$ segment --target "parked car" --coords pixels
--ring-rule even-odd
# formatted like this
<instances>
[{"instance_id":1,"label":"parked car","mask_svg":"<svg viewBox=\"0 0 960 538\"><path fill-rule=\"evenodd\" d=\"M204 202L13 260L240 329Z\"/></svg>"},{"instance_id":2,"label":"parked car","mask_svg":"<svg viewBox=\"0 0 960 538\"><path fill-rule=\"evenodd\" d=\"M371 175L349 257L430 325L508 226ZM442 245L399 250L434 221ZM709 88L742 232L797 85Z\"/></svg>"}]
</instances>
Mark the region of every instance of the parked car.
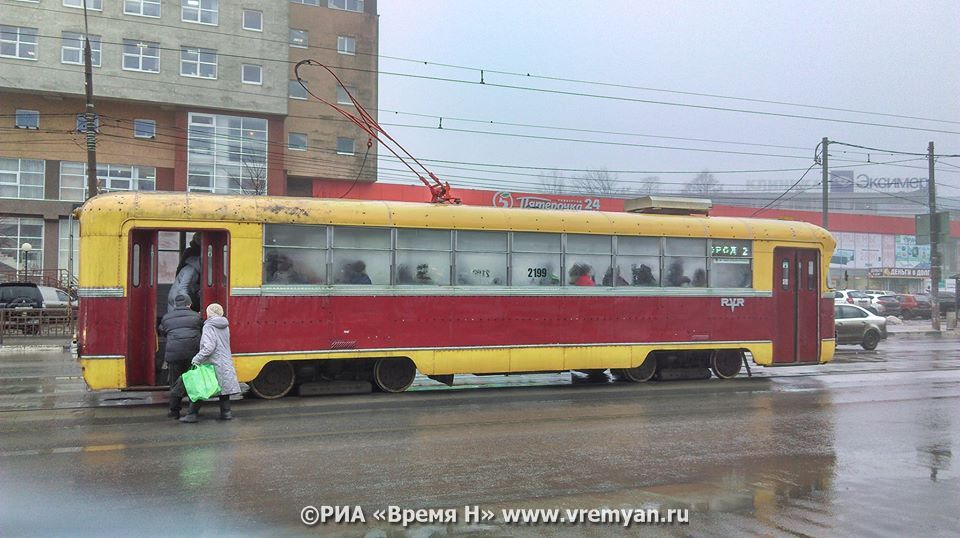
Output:
<instances>
[{"instance_id":1,"label":"parked car","mask_svg":"<svg viewBox=\"0 0 960 538\"><path fill-rule=\"evenodd\" d=\"M939 298L940 310L941 316L947 312L951 312L956 311L956 296L954 292L948 291L939 291ZM918 294L917 297L918 301L922 300L929 304L930 304L930 294Z\"/></svg>"},{"instance_id":2,"label":"parked car","mask_svg":"<svg viewBox=\"0 0 960 538\"><path fill-rule=\"evenodd\" d=\"M29 283L9 282L11 283L0 283L0 308L51 308L66 307L69 303L69 298L65 292L56 288Z\"/></svg>"},{"instance_id":3,"label":"parked car","mask_svg":"<svg viewBox=\"0 0 960 538\"><path fill-rule=\"evenodd\" d=\"M886 318L874 314L859 306L851 305L835 304L835 327L837 344L849 344L860 345L867 350L872 350L876 348L879 342L887 337Z\"/></svg>"},{"instance_id":4,"label":"parked car","mask_svg":"<svg viewBox=\"0 0 960 538\"><path fill-rule=\"evenodd\" d=\"M900 303L901 311L901 317L904 319L929 319L931 315L931 306L926 296L920 296L909 294L897 294L896 296Z\"/></svg>"},{"instance_id":5,"label":"parked car","mask_svg":"<svg viewBox=\"0 0 960 538\"><path fill-rule=\"evenodd\" d=\"M854 290L835 290L835 304L840 304L844 303L849 304L853 304L865 307L870 306L870 297L862 292Z\"/></svg>"},{"instance_id":6,"label":"parked car","mask_svg":"<svg viewBox=\"0 0 960 538\"><path fill-rule=\"evenodd\" d=\"M899 299L894 295L882 295L876 298L876 302L882 307L881 313L886 316L900 316L902 312L902 308Z\"/></svg>"},{"instance_id":7,"label":"parked car","mask_svg":"<svg viewBox=\"0 0 960 538\"><path fill-rule=\"evenodd\" d=\"M884 305L879 300L880 297L886 296L884 293L864 291L863 294L869 299L869 303L865 305L860 305L872 313L879 315L894 315L888 313Z\"/></svg>"}]
</instances>

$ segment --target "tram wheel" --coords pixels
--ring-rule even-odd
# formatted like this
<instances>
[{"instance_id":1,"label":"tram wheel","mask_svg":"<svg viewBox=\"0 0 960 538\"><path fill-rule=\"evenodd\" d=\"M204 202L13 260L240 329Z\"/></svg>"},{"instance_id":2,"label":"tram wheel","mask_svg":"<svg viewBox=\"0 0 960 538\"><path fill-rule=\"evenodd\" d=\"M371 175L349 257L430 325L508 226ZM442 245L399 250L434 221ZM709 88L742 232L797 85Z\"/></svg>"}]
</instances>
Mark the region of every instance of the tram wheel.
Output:
<instances>
[{"instance_id":1,"label":"tram wheel","mask_svg":"<svg viewBox=\"0 0 960 538\"><path fill-rule=\"evenodd\" d=\"M633 368L625 368L612 370L616 378L620 380L636 383L645 382L651 379L656 372L656 357L652 354L647 356L642 364Z\"/></svg>"},{"instance_id":2,"label":"tram wheel","mask_svg":"<svg viewBox=\"0 0 960 538\"><path fill-rule=\"evenodd\" d=\"M251 391L257 396L264 399L276 399L285 396L294 387L295 376L293 367L288 361L274 361L266 364L256 378L249 383Z\"/></svg>"},{"instance_id":3,"label":"tram wheel","mask_svg":"<svg viewBox=\"0 0 960 538\"><path fill-rule=\"evenodd\" d=\"M723 379L729 379L737 376L742 368L743 362L743 353L739 350L717 350L711 358L711 369L716 377Z\"/></svg>"},{"instance_id":4,"label":"tram wheel","mask_svg":"<svg viewBox=\"0 0 960 538\"><path fill-rule=\"evenodd\" d=\"M405 391L413 382L416 375L416 367L412 360L404 358L377 359L373 369L373 381L375 385L380 391L392 393L397 393Z\"/></svg>"}]
</instances>

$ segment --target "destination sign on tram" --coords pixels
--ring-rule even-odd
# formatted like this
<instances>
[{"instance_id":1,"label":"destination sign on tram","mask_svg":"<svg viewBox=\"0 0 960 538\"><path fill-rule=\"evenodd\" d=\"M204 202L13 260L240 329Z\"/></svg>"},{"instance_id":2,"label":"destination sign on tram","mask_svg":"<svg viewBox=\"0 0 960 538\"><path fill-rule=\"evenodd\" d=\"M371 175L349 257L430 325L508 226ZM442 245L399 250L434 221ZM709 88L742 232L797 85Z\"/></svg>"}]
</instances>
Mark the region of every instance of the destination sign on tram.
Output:
<instances>
[{"instance_id":1,"label":"destination sign on tram","mask_svg":"<svg viewBox=\"0 0 960 538\"><path fill-rule=\"evenodd\" d=\"M737 241L733 240L727 241L719 240L713 240L711 248L711 256L716 257L748 257L751 255L750 250L750 241Z\"/></svg>"}]
</instances>

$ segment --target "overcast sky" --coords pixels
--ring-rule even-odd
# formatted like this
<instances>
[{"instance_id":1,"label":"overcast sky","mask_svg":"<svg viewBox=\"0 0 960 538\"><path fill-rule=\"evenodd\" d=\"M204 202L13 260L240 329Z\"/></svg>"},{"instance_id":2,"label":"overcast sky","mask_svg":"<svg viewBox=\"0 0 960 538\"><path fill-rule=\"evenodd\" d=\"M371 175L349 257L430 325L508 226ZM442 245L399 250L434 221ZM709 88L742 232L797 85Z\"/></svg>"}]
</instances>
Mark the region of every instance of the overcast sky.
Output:
<instances>
[{"instance_id":1,"label":"overcast sky","mask_svg":"<svg viewBox=\"0 0 960 538\"><path fill-rule=\"evenodd\" d=\"M960 153L960 134L920 131L577 96L495 87L491 83L598 95L896 125L960 133L960 4L957 0L912 2L626 1L380 0L380 123L428 126L432 129L386 126L417 158L550 168L601 168L641 172L616 176L628 181L657 174L668 191L702 171L796 169L788 172L716 174L731 187L760 179L793 183L812 162L815 147L823 138L876 147L925 153L928 141L935 141L938 153ZM435 171L456 186L537 190L538 177L436 167ZM667 90L850 109L943 120L939 122L634 89L497 74L493 70ZM855 171L877 176L926 177L925 161L916 161L917 169L888 166L856 166ZM452 118L628 133L633 136L462 122ZM381 180L409 182L399 165L381 157ZM599 141L588 143L457 132L461 129ZM830 153L835 166L854 166L840 159L866 160L867 156L834 146ZM960 169L943 165L937 182L960 187ZM399 76L390 73L478 82L483 68L486 86ZM615 143L709 149L705 152L611 145ZM437 119L392 114L387 110L444 117L443 130L436 129ZM475 69L444 68L390 57L459 65ZM808 174L801 187L819 182L819 166ZM871 161L911 158L872 154ZM667 137L707 139L740 143L698 142ZM779 156L742 155L723 152L769 153ZM944 195L959 195L960 191L947 186ZM498 169L537 175L536 170Z\"/></svg>"}]
</instances>

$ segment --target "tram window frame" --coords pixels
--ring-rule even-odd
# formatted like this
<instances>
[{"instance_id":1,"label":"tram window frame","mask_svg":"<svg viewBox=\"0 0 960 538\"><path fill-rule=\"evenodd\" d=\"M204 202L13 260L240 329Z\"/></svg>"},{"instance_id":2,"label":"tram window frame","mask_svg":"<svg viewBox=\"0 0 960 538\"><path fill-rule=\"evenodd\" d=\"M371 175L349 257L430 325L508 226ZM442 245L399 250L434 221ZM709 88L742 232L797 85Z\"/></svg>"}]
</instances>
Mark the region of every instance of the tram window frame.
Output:
<instances>
[{"instance_id":1,"label":"tram window frame","mask_svg":"<svg viewBox=\"0 0 960 538\"><path fill-rule=\"evenodd\" d=\"M663 250L661 266L661 286L673 288L684 287L705 288L709 286L708 242L707 238L673 237L663 237ZM682 271L675 281L680 283L673 284L668 281L670 269L675 263L679 263ZM695 266L690 274L685 267L685 261L693 261ZM697 271L703 271L702 285L697 284Z\"/></svg>"},{"instance_id":2,"label":"tram window frame","mask_svg":"<svg viewBox=\"0 0 960 538\"><path fill-rule=\"evenodd\" d=\"M492 286L501 287L509 285L509 276L511 268L509 261L509 233L505 231L491 230L455 230L454 239L453 282L455 286ZM498 263L494 264L487 263L488 267L482 268L471 268L471 274L476 278L493 279L493 282L475 284L465 280L467 276L460 273L461 266L474 266L474 262L468 263L464 261L467 257L492 260L496 258ZM479 238L484 237L491 239L496 237L497 241L485 244L481 243L474 243L472 239L468 242L466 238ZM495 281L499 278L495 273L502 270L499 283ZM488 270L491 274L480 274Z\"/></svg>"},{"instance_id":3,"label":"tram window frame","mask_svg":"<svg viewBox=\"0 0 960 538\"><path fill-rule=\"evenodd\" d=\"M452 281L453 253L453 237L452 230L441 230L426 228L396 228L395 233L396 237L394 250L393 279L394 284L400 286L420 286L424 285L443 286L450 286ZM416 259L412 261L406 260L405 255L419 255L428 258L435 258L425 263L420 263L424 258ZM406 268L410 276L401 275L401 268ZM442 257L435 254L446 254L446 260L445 264L441 261ZM416 269L410 271L410 266ZM419 243L424 240L424 244Z\"/></svg>"},{"instance_id":4,"label":"tram window frame","mask_svg":"<svg viewBox=\"0 0 960 538\"><path fill-rule=\"evenodd\" d=\"M808 283L807 287L808 291L815 291L816 287L815 283L816 279L815 261L811 260L808 260L808 266L807 275Z\"/></svg>"},{"instance_id":5,"label":"tram window frame","mask_svg":"<svg viewBox=\"0 0 960 538\"><path fill-rule=\"evenodd\" d=\"M570 273L578 266L586 265L592 272L593 285L597 287L614 287L616 279L613 275L615 274L622 279L619 269L615 263L613 237L608 235L588 234L565 234L564 251L565 273L568 278L567 285L576 286L575 282L579 275L575 277ZM588 246L591 243L602 246L605 242L605 252L603 247L593 251ZM627 286L627 281L623 278L624 282L621 286ZM605 284L608 276L611 284ZM607 267L600 268L603 264ZM602 265L597 265L598 261Z\"/></svg>"},{"instance_id":6,"label":"tram window frame","mask_svg":"<svg viewBox=\"0 0 960 538\"><path fill-rule=\"evenodd\" d=\"M726 288L747 289L753 287L753 245L751 240L727 239L710 239L708 246L709 253L708 278L709 288ZM717 281L721 279L721 273L726 272L726 267L741 267L746 265L747 269L746 274L730 275L734 278L740 277L740 285L720 285ZM716 243L723 243L721 246Z\"/></svg>"},{"instance_id":7,"label":"tram window frame","mask_svg":"<svg viewBox=\"0 0 960 538\"><path fill-rule=\"evenodd\" d=\"M662 287L662 257L663 238L651 236L615 236L614 253L614 262L620 277L629 283L619 287ZM650 271L649 277L653 277L653 283L644 283L643 267L647 267ZM624 264L630 263L628 271Z\"/></svg>"},{"instance_id":8,"label":"tram window frame","mask_svg":"<svg viewBox=\"0 0 960 538\"><path fill-rule=\"evenodd\" d=\"M371 281L371 285L382 286L388 286L393 284L395 241L395 228L356 226L330 226L329 270L330 280L333 285L353 285L348 282L342 281L349 268L361 260L365 265L365 273ZM370 237L380 236L381 244L347 243L339 243L339 237L344 237L350 234L356 234L356 238L368 233Z\"/></svg>"},{"instance_id":9,"label":"tram window frame","mask_svg":"<svg viewBox=\"0 0 960 538\"><path fill-rule=\"evenodd\" d=\"M544 232L513 232L510 234L509 279L510 285L514 287L559 287L564 285L563 272L563 234ZM545 265L539 268L535 265Z\"/></svg>"},{"instance_id":10,"label":"tram window frame","mask_svg":"<svg viewBox=\"0 0 960 538\"><path fill-rule=\"evenodd\" d=\"M289 285L326 285L329 277L329 254L328 225L276 224L268 223L263 225L263 247L261 271L261 283L266 286ZM282 282L268 279L272 273L269 270L271 254L275 254L273 259L278 260L280 255L289 258L291 271L287 277L294 280ZM320 275L311 277L311 273L296 270L295 262L313 268L313 275ZM287 232L287 235L277 232ZM290 259L291 254L295 255Z\"/></svg>"}]
</instances>

